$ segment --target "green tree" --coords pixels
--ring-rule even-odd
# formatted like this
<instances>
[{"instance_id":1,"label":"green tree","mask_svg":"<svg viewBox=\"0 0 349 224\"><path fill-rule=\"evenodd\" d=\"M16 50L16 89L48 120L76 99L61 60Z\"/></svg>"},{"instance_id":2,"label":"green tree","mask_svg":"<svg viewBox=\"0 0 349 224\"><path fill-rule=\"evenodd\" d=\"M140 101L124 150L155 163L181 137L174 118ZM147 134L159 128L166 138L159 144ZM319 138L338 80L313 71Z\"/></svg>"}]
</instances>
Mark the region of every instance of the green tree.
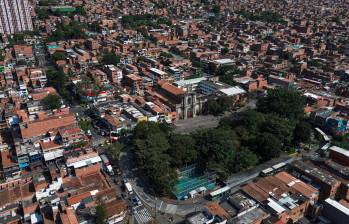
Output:
<instances>
[{"instance_id":1,"label":"green tree","mask_svg":"<svg viewBox=\"0 0 349 224\"><path fill-rule=\"evenodd\" d=\"M107 154L113 158L115 160L119 160L120 155L125 146L121 143L117 141L118 142L115 142L107 147Z\"/></svg>"},{"instance_id":2,"label":"green tree","mask_svg":"<svg viewBox=\"0 0 349 224\"><path fill-rule=\"evenodd\" d=\"M220 12L220 6L218 5L214 5L212 8L212 12L215 14L219 14Z\"/></svg>"},{"instance_id":3,"label":"green tree","mask_svg":"<svg viewBox=\"0 0 349 224\"><path fill-rule=\"evenodd\" d=\"M111 64L117 66L120 62L120 56L115 54L116 53L110 52L104 52L102 56L101 62L106 65L110 65Z\"/></svg>"},{"instance_id":4,"label":"green tree","mask_svg":"<svg viewBox=\"0 0 349 224\"><path fill-rule=\"evenodd\" d=\"M95 21L91 23L89 25L88 23L88 28L90 31L97 32L101 32L101 28L98 21Z\"/></svg>"},{"instance_id":5,"label":"green tree","mask_svg":"<svg viewBox=\"0 0 349 224\"><path fill-rule=\"evenodd\" d=\"M35 8L37 9L35 10L37 15L40 20L48 19L49 18L49 14L47 9L41 8L37 7L39 8Z\"/></svg>"},{"instance_id":6,"label":"green tree","mask_svg":"<svg viewBox=\"0 0 349 224\"><path fill-rule=\"evenodd\" d=\"M219 79L220 81L229 85L236 85L236 84L233 79L234 79L235 76L238 76L242 74L242 73L243 72L234 66L229 65L225 66L221 66L216 72L216 73L219 77Z\"/></svg>"},{"instance_id":7,"label":"green tree","mask_svg":"<svg viewBox=\"0 0 349 224\"><path fill-rule=\"evenodd\" d=\"M299 121L301 122L298 122L294 130L293 136L295 144L296 143L309 143L311 138L312 128L310 124L308 122L304 121Z\"/></svg>"},{"instance_id":8,"label":"green tree","mask_svg":"<svg viewBox=\"0 0 349 224\"><path fill-rule=\"evenodd\" d=\"M59 23L56 25L56 29L48 39L48 41L54 41L74 39L78 39L85 38L85 34L84 29L87 27L86 24L81 23L76 21L73 21L68 24L63 23Z\"/></svg>"},{"instance_id":9,"label":"green tree","mask_svg":"<svg viewBox=\"0 0 349 224\"><path fill-rule=\"evenodd\" d=\"M66 52L62 51L57 51L52 54L52 59L55 61L61 60L65 60L67 57L67 56Z\"/></svg>"},{"instance_id":10,"label":"green tree","mask_svg":"<svg viewBox=\"0 0 349 224\"><path fill-rule=\"evenodd\" d=\"M270 133L266 132L259 134L256 139L255 152L257 154L261 157L262 161L266 161L272 158L278 157L280 155L282 146L281 141L274 135Z\"/></svg>"},{"instance_id":11,"label":"green tree","mask_svg":"<svg viewBox=\"0 0 349 224\"><path fill-rule=\"evenodd\" d=\"M169 58L173 58L173 55L171 53L165 52L161 52L160 55L160 57Z\"/></svg>"},{"instance_id":12,"label":"green tree","mask_svg":"<svg viewBox=\"0 0 349 224\"><path fill-rule=\"evenodd\" d=\"M293 123L286 119L270 114L272 115L266 115L266 120L262 125L262 130L263 132L267 132L272 134L282 142L283 146L287 146L291 145L294 127Z\"/></svg>"},{"instance_id":13,"label":"green tree","mask_svg":"<svg viewBox=\"0 0 349 224\"><path fill-rule=\"evenodd\" d=\"M259 112L254 110L249 110L238 114L240 115L238 117L238 118L232 120L231 126L234 127L242 126L243 127L251 133L253 134L257 134L258 133L260 128L265 121L266 123L266 118L265 114Z\"/></svg>"},{"instance_id":14,"label":"green tree","mask_svg":"<svg viewBox=\"0 0 349 224\"><path fill-rule=\"evenodd\" d=\"M196 145L201 163L206 165L208 169L217 173L223 178L225 178L231 173L231 169L233 166L233 162L236 155L236 151L239 147L240 143L237 136L235 132L228 128L219 128L215 129L202 130L197 132L192 135L196 141Z\"/></svg>"},{"instance_id":15,"label":"green tree","mask_svg":"<svg viewBox=\"0 0 349 224\"><path fill-rule=\"evenodd\" d=\"M83 6L80 6L76 7L75 13L79 15L85 16L86 14L86 12Z\"/></svg>"},{"instance_id":16,"label":"green tree","mask_svg":"<svg viewBox=\"0 0 349 224\"><path fill-rule=\"evenodd\" d=\"M221 49L221 54L223 55L227 55L225 54L229 53L229 48L225 47Z\"/></svg>"},{"instance_id":17,"label":"green tree","mask_svg":"<svg viewBox=\"0 0 349 224\"><path fill-rule=\"evenodd\" d=\"M304 97L301 96L299 92L291 89L281 88L276 89L268 90L268 96L258 101L257 104L258 111L265 113L270 113L278 115L281 117L291 119L299 119L303 117L304 113L304 107L306 102Z\"/></svg>"},{"instance_id":18,"label":"green tree","mask_svg":"<svg viewBox=\"0 0 349 224\"><path fill-rule=\"evenodd\" d=\"M232 101L233 100L229 97L221 97L217 99L209 99L206 103L204 108L204 112L208 114L211 114L216 116L221 114L225 112L225 111L229 111L232 107L233 106Z\"/></svg>"},{"instance_id":19,"label":"green tree","mask_svg":"<svg viewBox=\"0 0 349 224\"><path fill-rule=\"evenodd\" d=\"M86 119L81 119L79 122L79 124L81 128L84 132L88 132L87 131L92 129L92 124L90 120Z\"/></svg>"},{"instance_id":20,"label":"green tree","mask_svg":"<svg viewBox=\"0 0 349 224\"><path fill-rule=\"evenodd\" d=\"M49 85L54 87L61 95L64 95L66 92L65 87L68 81L68 78L61 68L58 70L54 69L50 69L46 72L47 80L48 78L48 83Z\"/></svg>"},{"instance_id":21,"label":"green tree","mask_svg":"<svg viewBox=\"0 0 349 224\"><path fill-rule=\"evenodd\" d=\"M209 99L206 104L206 108L208 114L217 115L221 114L223 112L218 103L217 100L213 99Z\"/></svg>"},{"instance_id":22,"label":"green tree","mask_svg":"<svg viewBox=\"0 0 349 224\"><path fill-rule=\"evenodd\" d=\"M177 183L177 176L174 167L171 166L171 159L168 153L170 147L169 140L169 135L172 129L169 128L168 125L163 124L159 124L152 122L140 122L135 128L133 132L133 145L135 149L136 161L138 165L144 172L150 183L155 190L161 195L166 195L171 194L175 184Z\"/></svg>"},{"instance_id":23,"label":"green tree","mask_svg":"<svg viewBox=\"0 0 349 224\"><path fill-rule=\"evenodd\" d=\"M99 201L96 207L96 224L107 224L107 216L106 209L104 203L100 202Z\"/></svg>"},{"instance_id":24,"label":"green tree","mask_svg":"<svg viewBox=\"0 0 349 224\"><path fill-rule=\"evenodd\" d=\"M181 169L184 165L188 165L196 161L198 155L195 146L195 140L189 135L175 134L171 134L169 140L170 146L168 152L169 155L171 159L171 164L176 167Z\"/></svg>"},{"instance_id":25,"label":"green tree","mask_svg":"<svg viewBox=\"0 0 349 224\"><path fill-rule=\"evenodd\" d=\"M62 101L60 97L58 95L54 94L49 94L49 95L45 97L42 101L42 103L46 109L50 109L51 110L60 108L62 105Z\"/></svg>"},{"instance_id":26,"label":"green tree","mask_svg":"<svg viewBox=\"0 0 349 224\"><path fill-rule=\"evenodd\" d=\"M233 168L233 172L238 172L245 169L252 167L258 164L258 159L257 155L247 148L241 148L236 155L234 159Z\"/></svg>"}]
</instances>

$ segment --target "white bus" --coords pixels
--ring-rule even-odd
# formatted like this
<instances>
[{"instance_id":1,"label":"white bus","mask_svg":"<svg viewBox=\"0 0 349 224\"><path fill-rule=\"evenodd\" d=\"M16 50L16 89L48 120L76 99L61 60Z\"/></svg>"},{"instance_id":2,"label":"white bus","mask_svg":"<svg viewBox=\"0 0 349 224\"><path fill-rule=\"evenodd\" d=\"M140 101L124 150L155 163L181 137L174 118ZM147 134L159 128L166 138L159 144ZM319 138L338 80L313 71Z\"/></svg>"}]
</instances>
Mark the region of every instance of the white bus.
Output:
<instances>
[{"instance_id":1,"label":"white bus","mask_svg":"<svg viewBox=\"0 0 349 224\"><path fill-rule=\"evenodd\" d=\"M231 188L228 184L228 186L226 186L214 191L209 194L210 200L214 201L217 200L218 200L225 195L231 194L230 193Z\"/></svg>"},{"instance_id":2,"label":"white bus","mask_svg":"<svg viewBox=\"0 0 349 224\"><path fill-rule=\"evenodd\" d=\"M273 174L274 169L271 167L268 168L263 170L262 170L260 174L262 177L265 177Z\"/></svg>"},{"instance_id":3,"label":"white bus","mask_svg":"<svg viewBox=\"0 0 349 224\"><path fill-rule=\"evenodd\" d=\"M274 172L278 172L282 170L280 169L283 169L287 164L284 162L280 162L282 163L279 163L275 165L272 166L272 167L274 171Z\"/></svg>"}]
</instances>

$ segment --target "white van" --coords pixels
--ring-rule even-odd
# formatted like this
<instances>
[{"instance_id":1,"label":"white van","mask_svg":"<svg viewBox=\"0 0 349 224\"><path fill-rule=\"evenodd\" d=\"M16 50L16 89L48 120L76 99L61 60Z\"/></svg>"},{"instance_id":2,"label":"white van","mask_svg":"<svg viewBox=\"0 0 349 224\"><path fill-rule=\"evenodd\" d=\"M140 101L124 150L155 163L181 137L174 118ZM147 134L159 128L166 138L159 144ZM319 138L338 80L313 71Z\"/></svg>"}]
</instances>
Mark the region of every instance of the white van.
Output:
<instances>
[{"instance_id":1,"label":"white van","mask_svg":"<svg viewBox=\"0 0 349 224\"><path fill-rule=\"evenodd\" d=\"M133 190L131 184L129 182L125 182L125 187L127 191L129 194L133 194Z\"/></svg>"}]
</instances>

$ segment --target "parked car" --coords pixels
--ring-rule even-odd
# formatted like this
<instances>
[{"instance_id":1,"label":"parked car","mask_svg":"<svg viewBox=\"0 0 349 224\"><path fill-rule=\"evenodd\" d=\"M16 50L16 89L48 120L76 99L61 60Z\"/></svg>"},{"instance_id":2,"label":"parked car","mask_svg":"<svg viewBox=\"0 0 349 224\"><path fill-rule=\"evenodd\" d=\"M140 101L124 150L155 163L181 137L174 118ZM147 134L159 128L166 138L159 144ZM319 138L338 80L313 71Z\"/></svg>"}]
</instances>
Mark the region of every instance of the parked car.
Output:
<instances>
[{"instance_id":1,"label":"parked car","mask_svg":"<svg viewBox=\"0 0 349 224\"><path fill-rule=\"evenodd\" d=\"M142 204L140 200L137 196L136 196L132 198L132 201L135 206L138 206Z\"/></svg>"}]
</instances>

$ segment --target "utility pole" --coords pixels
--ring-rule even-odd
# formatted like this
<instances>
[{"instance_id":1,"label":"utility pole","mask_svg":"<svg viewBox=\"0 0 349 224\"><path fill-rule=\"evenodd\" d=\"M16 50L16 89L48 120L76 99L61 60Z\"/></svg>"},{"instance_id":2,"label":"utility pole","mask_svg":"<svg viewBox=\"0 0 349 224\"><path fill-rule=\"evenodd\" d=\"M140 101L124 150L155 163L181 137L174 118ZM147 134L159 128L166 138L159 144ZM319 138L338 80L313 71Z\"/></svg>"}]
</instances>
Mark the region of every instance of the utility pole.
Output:
<instances>
[{"instance_id":1,"label":"utility pole","mask_svg":"<svg viewBox=\"0 0 349 224\"><path fill-rule=\"evenodd\" d=\"M157 217L157 197L155 197L155 210L154 219L158 218Z\"/></svg>"}]
</instances>

